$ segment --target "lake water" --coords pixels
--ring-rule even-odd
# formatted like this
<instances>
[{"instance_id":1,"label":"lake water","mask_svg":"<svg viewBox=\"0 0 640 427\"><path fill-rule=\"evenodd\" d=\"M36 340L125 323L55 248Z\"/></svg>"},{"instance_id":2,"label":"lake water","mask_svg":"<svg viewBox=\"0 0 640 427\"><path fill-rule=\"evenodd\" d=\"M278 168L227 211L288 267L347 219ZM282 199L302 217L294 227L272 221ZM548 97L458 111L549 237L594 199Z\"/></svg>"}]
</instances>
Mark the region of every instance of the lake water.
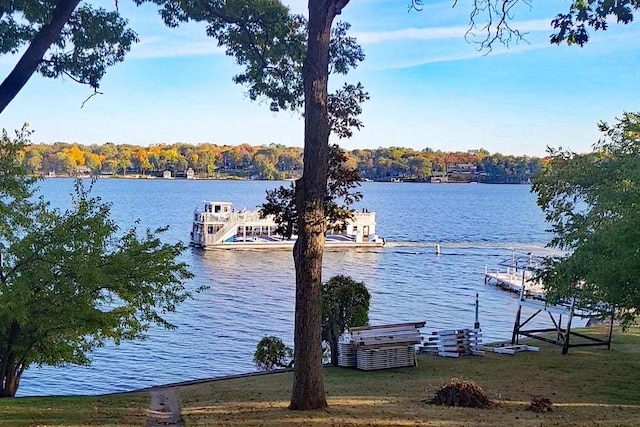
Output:
<instances>
[{"instance_id":1,"label":"lake water","mask_svg":"<svg viewBox=\"0 0 640 427\"><path fill-rule=\"evenodd\" d=\"M475 294L480 294L480 319L485 341L510 339L518 299L515 295L484 285L483 267L496 268L498 262L509 257L514 253L541 252L549 238L545 231L544 218L528 186L453 184L363 183L361 188L364 198L360 206L377 213L377 232L389 242L383 249L325 252L323 276L325 280L336 274L346 274L366 283L371 293L370 324L425 320L429 329L460 328L473 326ZM33 367L24 374L19 391L20 396L39 395L98 394L130 390L172 382L254 371L252 356L257 342L265 335L277 335L291 346L292 340L295 282L291 252L229 251L204 251L189 249L184 256L195 275L188 287L206 285L210 288L182 305L168 319L179 327L171 332L154 327L145 341L124 343L118 347L110 345L93 353L91 367ZM139 219L143 227L171 226L164 238L168 241L188 241L193 210L205 200L232 201L237 209L253 209L263 201L266 191L284 183L264 181L103 180L96 182L93 193L112 203L112 217L124 227ZM49 179L41 183L42 194L57 207L69 206L74 181L67 179ZM434 248L436 243L442 244L442 255L436 256Z\"/></svg>"}]
</instances>

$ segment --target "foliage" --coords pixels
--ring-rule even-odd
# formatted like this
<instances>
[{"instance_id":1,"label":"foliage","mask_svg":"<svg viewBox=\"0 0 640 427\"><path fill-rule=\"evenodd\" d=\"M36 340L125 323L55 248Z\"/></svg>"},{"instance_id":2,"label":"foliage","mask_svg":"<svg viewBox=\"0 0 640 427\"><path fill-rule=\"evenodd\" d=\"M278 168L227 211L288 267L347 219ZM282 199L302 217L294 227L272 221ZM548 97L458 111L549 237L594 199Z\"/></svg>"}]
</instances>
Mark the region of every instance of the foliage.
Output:
<instances>
[{"instance_id":1,"label":"foliage","mask_svg":"<svg viewBox=\"0 0 640 427\"><path fill-rule=\"evenodd\" d=\"M32 174L46 174L52 170L61 175L82 173L101 174L133 174L162 176L163 170L172 170L175 175L185 174L187 168L192 168L198 176L221 177L230 175L247 178L262 179L296 179L302 172L302 148L273 144L262 146L252 146L245 144L234 146L205 143L194 145L182 143L168 144L158 144L146 147L123 144L84 145L58 142L51 144L32 144L24 149L20 163ZM539 158L491 153L481 149L464 152L450 152L436 151L426 148L422 150L394 146L374 149L356 149L343 153L346 164L357 169L362 177L373 180L389 180L393 178L400 178L406 181L427 181L434 171L446 171L448 166L469 163L476 167L475 173L452 173L450 179L462 182L475 181L486 183L517 183L526 182L539 173L544 160Z\"/></svg>"},{"instance_id":2,"label":"foliage","mask_svg":"<svg viewBox=\"0 0 640 427\"><path fill-rule=\"evenodd\" d=\"M257 345L253 358L254 362L259 369L265 371L269 371L278 368L290 368L293 364L293 350L285 345L280 338L273 336L269 336L261 339Z\"/></svg>"},{"instance_id":3,"label":"foliage","mask_svg":"<svg viewBox=\"0 0 640 427\"><path fill-rule=\"evenodd\" d=\"M634 321L640 306L640 210L640 115L636 113L625 113L613 127L601 122L600 127L605 137L594 146L594 151L587 154L578 154L564 150L550 150L550 161L532 187L555 235L549 245L569 251L566 256L547 259L542 277L549 297L559 299L577 296L582 304L596 304L601 301L614 304L624 325L630 325Z\"/></svg>"},{"instance_id":4,"label":"foliage","mask_svg":"<svg viewBox=\"0 0 640 427\"><path fill-rule=\"evenodd\" d=\"M443 385L436 391L434 396L428 403L436 405L441 405L457 407L488 409L495 407L496 405L486 394L482 388L472 381L464 380L454 378L448 383Z\"/></svg>"},{"instance_id":5,"label":"foliage","mask_svg":"<svg viewBox=\"0 0 640 427\"><path fill-rule=\"evenodd\" d=\"M273 214L275 224L277 224L276 233L288 239L297 234L297 211L295 201L295 188L293 184L288 187L280 186L273 190L266 190L266 200L261 207L259 211L261 217L266 217Z\"/></svg>"},{"instance_id":6,"label":"foliage","mask_svg":"<svg viewBox=\"0 0 640 427\"><path fill-rule=\"evenodd\" d=\"M131 29L127 28L127 21L121 17L117 11L108 11L85 4L77 7L78 1L36 0L0 1L0 54L15 54L26 47L28 48L14 69L0 86L0 113L36 70L45 77L54 78L66 76L77 82L89 85L95 92L99 88L99 84L108 67L123 61L132 44L138 41L137 36Z\"/></svg>"},{"instance_id":7,"label":"foliage","mask_svg":"<svg viewBox=\"0 0 640 427\"><path fill-rule=\"evenodd\" d=\"M187 21L205 22L207 35L215 39L220 47L224 47L227 55L232 56L244 70L233 78L233 82L246 86L248 97L252 100L266 100L271 111L289 110L300 111L304 102L304 92L302 74L303 63L306 55L308 23L304 16L291 14L286 6L279 1L263 0L191 1L181 0L134 0L138 3L152 2L160 6L160 16L169 27L176 27ZM364 125L357 117L361 112L360 104L369 98L361 83L348 84L331 95L331 118L336 134L345 137L351 136L352 128L358 129ZM354 38L347 35L351 24L339 21L332 30L330 50L330 72L344 75L364 59L364 53Z\"/></svg>"},{"instance_id":8,"label":"foliage","mask_svg":"<svg viewBox=\"0 0 640 427\"><path fill-rule=\"evenodd\" d=\"M551 25L557 32L550 37L550 42L555 45L565 42L569 45L576 44L582 46L588 42L589 36L587 29L591 27L595 30L607 30L611 22L627 24L633 21L633 13L640 8L640 0L572 0L569 4L569 10L565 13L560 13L551 21ZM480 50L490 51L496 42L501 43L507 46L526 40L526 32L520 31L517 27L512 25L511 21L520 7L529 9L533 6L528 0L473 0L470 13L468 29L464 37L478 44ZM421 0L409 0L409 10L423 11L425 2ZM458 2L454 0L453 5L457 6Z\"/></svg>"},{"instance_id":9,"label":"foliage","mask_svg":"<svg viewBox=\"0 0 640 427\"><path fill-rule=\"evenodd\" d=\"M15 164L15 153L27 143L28 132L19 132L14 140L4 133L0 145L0 198L2 209L0 213L0 385L0 396L14 396L22 373L32 365L90 364L87 353L109 341L119 344L122 340L141 339L151 324L174 328L165 315L176 310L177 305L193 295L182 283L192 277L187 265L179 259L185 245L163 243L160 238L165 229L139 231L135 226L120 232L118 225L110 218L110 206L91 196L81 181L77 181L71 207L65 211L53 209L41 198L30 197L35 189L33 180L25 176Z\"/></svg>"},{"instance_id":10,"label":"foliage","mask_svg":"<svg viewBox=\"0 0 640 427\"><path fill-rule=\"evenodd\" d=\"M103 9L94 9L87 5L83 5L76 10L69 20L60 37L55 43L49 57L43 60L38 70L44 77L57 78L65 75L96 90L108 67L122 61L134 42L138 41L137 35L130 29L126 27L127 21L119 16L118 12L114 11L109 12Z\"/></svg>"},{"instance_id":11,"label":"foliage","mask_svg":"<svg viewBox=\"0 0 640 427\"><path fill-rule=\"evenodd\" d=\"M370 294L364 283L355 281L352 277L338 275L333 277L323 284L322 291L322 303L321 307L322 319L322 330L323 338L331 345L331 361L335 367L338 362L338 339L348 327L364 326L368 324L368 318Z\"/></svg>"},{"instance_id":12,"label":"foliage","mask_svg":"<svg viewBox=\"0 0 640 427\"><path fill-rule=\"evenodd\" d=\"M324 206L326 223L331 226L340 226L346 221L352 218L353 212L351 206L362 198L362 193L352 190L360 185L360 176L357 170L348 166L346 153L337 145L332 145L330 152L330 160L329 175ZM295 188L293 184L288 187L281 186L273 190L267 190L266 201L260 209L261 216L273 215L277 226L277 233L289 239L298 233L298 213L295 200Z\"/></svg>"},{"instance_id":13,"label":"foliage","mask_svg":"<svg viewBox=\"0 0 640 427\"><path fill-rule=\"evenodd\" d=\"M640 0L620 0L616 1L598 0L574 0L571 4L569 10L566 14L558 14L552 22L552 26L559 32L551 36L550 43L559 44L565 41L568 45L575 44L582 46L589 41L589 37L586 27L591 27L596 30L607 30L610 22L614 19L619 23L627 24L633 21L633 13L640 8Z\"/></svg>"}]
</instances>

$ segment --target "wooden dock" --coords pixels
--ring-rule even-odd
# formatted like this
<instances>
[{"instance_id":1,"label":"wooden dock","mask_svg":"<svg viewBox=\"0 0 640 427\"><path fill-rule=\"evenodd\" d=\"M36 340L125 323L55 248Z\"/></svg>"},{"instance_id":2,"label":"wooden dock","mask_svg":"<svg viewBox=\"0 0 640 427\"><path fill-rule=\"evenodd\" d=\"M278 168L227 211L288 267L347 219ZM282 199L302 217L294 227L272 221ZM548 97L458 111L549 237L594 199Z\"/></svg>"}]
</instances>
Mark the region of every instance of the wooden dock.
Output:
<instances>
[{"instance_id":1,"label":"wooden dock","mask_svg":"<svg viewBox=\"0 0 640 427\"><path fill-rule=\"evenodd\" d=\"M538 299L544 298L544 289L541 281L535 279L532 271L524 269L518 269L507 267L505 271L499 271L491 272L485 266L485 284L494 285L502 289L515 293L521 293L523 286L528 297Z\"/></svg>"}]
</instances>

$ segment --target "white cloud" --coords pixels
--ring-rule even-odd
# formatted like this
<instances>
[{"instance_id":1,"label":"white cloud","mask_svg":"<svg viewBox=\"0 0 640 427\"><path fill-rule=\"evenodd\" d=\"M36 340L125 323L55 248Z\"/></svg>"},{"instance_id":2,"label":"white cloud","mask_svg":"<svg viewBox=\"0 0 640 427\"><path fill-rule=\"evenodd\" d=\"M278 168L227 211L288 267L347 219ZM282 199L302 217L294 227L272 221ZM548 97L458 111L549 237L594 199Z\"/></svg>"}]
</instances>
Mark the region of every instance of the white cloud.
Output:
<instances>
[{"instance_id":1,"label":"white cloud","mask_svg":"<svg viewBox=\"0 0 640 427\"><path fill-rule=\"evenodd\" d=\"M217 46L215 39L206 37L202 39L194 39L190 40L162 37L148 37L141 42L133 46L129 58L135 59L164 58L194 56L220 55L224 54L224 49Z\"/></svg>"},{"instance_id":2,"label":"white cloud","mask_svg":"<svg viewBox=\"0 0 640 427\"><path fill-rule=\"evenodd\" d=\"M416 28L408 28L388 31L366 32L355 33L354 35L361 44L377 44L389 42L446 39L463 38L470 28L466 25L459 26ZM514 22L510 23L510 27L524 33L547 31L551 31L550 19L543 19Z\"/></svg>"},{"instance_id":3,"label":"white cloud","mask_svg":"<svg viewBox=\"0 0 640 427\"><path fill-rule=\"evenodd\" d=\"M472 59L480 59L488 53L475 50L471 51L467 51L457 54L433 56L393 63L393 62L385 64L385 66L378 68L384 70L409 68L434 63L460 61ZM491 56L501 55L505 55L549 48L553 46L546 44L548 45L520 45L508 48L504 47L498 49L494 49L491 53L487 54Z\"/></svg>"}]
</instances>

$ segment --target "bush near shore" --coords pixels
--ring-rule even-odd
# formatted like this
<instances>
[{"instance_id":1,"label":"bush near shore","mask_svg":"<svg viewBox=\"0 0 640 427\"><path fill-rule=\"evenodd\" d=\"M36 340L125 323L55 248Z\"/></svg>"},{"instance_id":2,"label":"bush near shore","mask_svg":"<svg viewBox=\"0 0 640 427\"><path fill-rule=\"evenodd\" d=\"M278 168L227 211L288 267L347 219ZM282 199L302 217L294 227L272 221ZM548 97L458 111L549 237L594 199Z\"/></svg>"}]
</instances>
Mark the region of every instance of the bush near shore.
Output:
<instances>
[{"instance_id":1,"label":"bush near shore","mask_svg":"<svg viewBox=\"0 0 640 427\"><path fill-rule=\"evenodd\" d=\"M291 372L210 382L175 388L187 426L303 426L492 425L640 425L640 326L623 333L616 330L611 351L599 347L572 348L568 356L560 356L560 348L542 343L540 353L520 353L510 356L491 353L483 357L466 356L458 359L448 359L431 356L419 356L419 367L367 372L341 368L326 368L325 376L329 407L326 411L297 412L287 410L291 383ZM0 400L0 425L143 425L145 411L149 403L148 392L96 397L21 398ZM452 378L470 380L480 385L497 406L491 409L453 408L426 404L440 386ZM553 402L553 411L540 413L528 409L533 398L542 396ZM606 333L606 327L590 329L603 337Z\"/></svg>"}]
</instances>

